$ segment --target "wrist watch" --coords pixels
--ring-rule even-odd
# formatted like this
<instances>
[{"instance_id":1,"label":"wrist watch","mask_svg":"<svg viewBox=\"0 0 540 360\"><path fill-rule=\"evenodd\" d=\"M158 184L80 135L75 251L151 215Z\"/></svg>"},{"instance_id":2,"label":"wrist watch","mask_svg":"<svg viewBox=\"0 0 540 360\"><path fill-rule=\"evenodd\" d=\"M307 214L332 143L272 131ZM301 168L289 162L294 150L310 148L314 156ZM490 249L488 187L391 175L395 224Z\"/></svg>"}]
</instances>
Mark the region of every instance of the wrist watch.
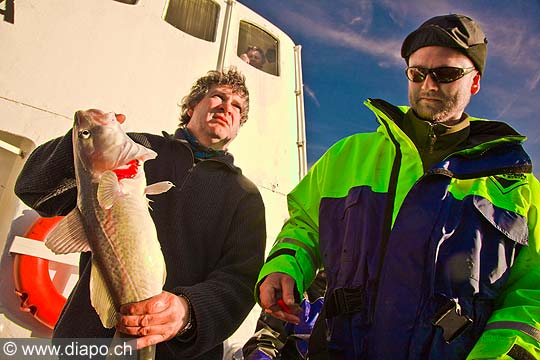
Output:
<instances>
[{"instance_id":1,"label":"wrist watch","mask_svg":"<svg viewBox=\"0 0 540 360\"><path fill-rule=\"evenodd\" d=\"M188 297L183 294L179 294L178 296L184 298L186 301L188 305L188 310L187 308L188 314L188 320L186 324L176 335L176 336L180 336L184 334L193 327L192 310L191 302L189 301Z\"/></svg>"}]
</instances>

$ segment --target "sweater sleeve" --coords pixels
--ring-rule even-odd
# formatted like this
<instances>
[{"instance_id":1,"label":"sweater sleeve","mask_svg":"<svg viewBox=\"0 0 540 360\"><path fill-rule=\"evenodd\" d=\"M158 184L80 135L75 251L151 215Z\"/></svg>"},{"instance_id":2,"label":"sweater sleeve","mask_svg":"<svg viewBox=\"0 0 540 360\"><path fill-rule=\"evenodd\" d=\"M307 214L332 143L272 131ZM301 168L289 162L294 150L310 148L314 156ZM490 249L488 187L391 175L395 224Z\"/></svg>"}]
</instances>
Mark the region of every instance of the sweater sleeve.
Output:
<instances>
[{"instance_id":1,"label":"sweater sleeve","mask_svg":"<svg viewBox=\"0 0 540 360\"><path fill-rule=\"evenodd\" d=\"M40 215L46 217L60 215L67 215L76 205L77 193L74 166L71 130L64 136L50 141L38 147L31 153L17 179L14 190L16 195L26 204L37 211Z\"/></svg>"},{"instance_id":2,"label":"sweater sleeve","mask_svg":"<svg viewBox=\"0 0 540 360\"><path fill-rule=\"evenodd\" d=\"M238 328L254 306L252 291L259 271L264 259L266 232L264 206L260 193L256 190L249 193L239 202L230 225L222 255L217 265L208 275L204 281L188 287L180 286L171 291L177 294L183 294L189 298L192 307L195 329L188 338L184 337L177 338L177 342L183 343L175 352L179 356L187 358L195 358L203 354L224 341Z\"/></svg>"},{"instance_id":3,"label":"sweater sleeve","mask_svg":"<svg viewBox=\"0 0 540 360\"><path fill-rule=\"evenodd\" d=\"M528 213L528 226L529 234L527 247L522 248L511 270L510 276L504 292L499 299L496 307L487 324L484 332L467 358L468 360L479 359L500 359L504 358L523 359L540 359L540 353L540 226L538 222L540 214L540 187L538 182L531 174L530 179L531 196L529 200L530 207Z\"/></svg>"}]
</instances>

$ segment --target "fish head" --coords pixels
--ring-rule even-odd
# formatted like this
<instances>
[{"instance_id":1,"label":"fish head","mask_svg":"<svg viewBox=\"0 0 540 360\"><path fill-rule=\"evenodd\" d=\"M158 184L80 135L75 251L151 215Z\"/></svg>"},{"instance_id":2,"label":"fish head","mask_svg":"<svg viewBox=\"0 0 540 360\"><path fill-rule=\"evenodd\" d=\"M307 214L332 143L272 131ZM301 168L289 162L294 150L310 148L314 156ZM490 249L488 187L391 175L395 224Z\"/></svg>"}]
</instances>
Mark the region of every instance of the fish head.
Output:
<instances>
[{"instance_id":1,"label":"fish head","mask_svg":"<svg viewBox=\"0 0 540 360\"><path fill-rule=\"evenodd\" d=\"M114 170L129 167L134 161L141 165L144 161L155 158L157 155L155 152L136 143L126 134L121 125L126 119L124 115L111 112L106 112L96 109L90 109L77 111L74 116L73 135L73 139L74 155L79 166L92 175L97 179L104 172L108 170Z\"/></svg>"}]
</instances>

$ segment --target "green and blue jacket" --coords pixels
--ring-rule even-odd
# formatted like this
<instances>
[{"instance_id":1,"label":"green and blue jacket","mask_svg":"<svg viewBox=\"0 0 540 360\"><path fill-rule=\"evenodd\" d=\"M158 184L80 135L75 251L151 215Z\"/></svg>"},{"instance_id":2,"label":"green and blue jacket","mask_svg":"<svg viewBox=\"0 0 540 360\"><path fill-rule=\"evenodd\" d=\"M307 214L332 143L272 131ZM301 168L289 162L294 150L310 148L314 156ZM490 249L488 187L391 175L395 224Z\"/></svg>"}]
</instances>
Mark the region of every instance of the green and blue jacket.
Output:
<instances>
[{"instance_id":1,"label":"green and blue jacket","mask_svg":"<svg viewBox=\"0 0 540 360\"><path fill-rule=\"evenodd\" d=\"M294 277L300 295L309 286L319 268L326 269L328 285L324 309L317 326L326 327L320 340L325 342L324 352L332 359L467 359L493 358L540 359L540 226L538 222L540 202L540 186L532 171L531 161L520 144L526 139L504 123L470 117L470 133L465 145L425 171L416 147L399 126L408 107L396 107L381 100L369 100L365 103L375 114L380 124L376 132L357 134L344 139L330 148L288 196L290 217L280 233L259 275L259 283L271 272L284 272Z\"/></svg>"}]
</instances>

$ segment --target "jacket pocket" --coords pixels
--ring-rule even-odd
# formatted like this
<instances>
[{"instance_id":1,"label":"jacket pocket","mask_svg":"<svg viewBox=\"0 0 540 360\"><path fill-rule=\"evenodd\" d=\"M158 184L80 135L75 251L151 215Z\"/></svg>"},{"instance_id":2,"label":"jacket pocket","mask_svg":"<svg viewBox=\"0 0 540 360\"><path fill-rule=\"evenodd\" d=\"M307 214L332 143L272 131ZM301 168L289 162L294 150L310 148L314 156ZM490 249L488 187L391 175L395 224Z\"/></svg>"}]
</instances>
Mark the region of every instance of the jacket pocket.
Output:
<instances>
[{"instance_id":1,"label":"jacket pocket","mask_svg":"<svg viewBox=\"0 0 540 360\"><path fill-rule=\"evenodd\" d=\"M319 228L320 250L327 273L329 283L336 287L354 287L363 284L367 281L368 269L375 262L377 250L380 243L382 223L384 217L382 212L386 203L386 195L374 193L368 186L351 188L347 196L340 198L322 198L319 213Z\"/></svg>"},{"instance_id":2,"label":"jacket pocket","mask_svg":"<svg viewBox=\"0 0 540 360\"><path fill-rule=\"evenodd\" d=\"M480 213L488 222L505 236L511 240L521 245L526 246L528 245L528 228L526 219L522 216L510 211L496 207L489 200L477 195L473 195L473 204Z\"/></svg>"},{"instance_id":3,"label":"jacket pocket","mask_svg":"<svg viewBox=\"0 0 540 360\"><path fill-rule=\"evenodd\" d=\"M433 281L434 292L444 293L454 298L464 298L479 294L485 298L495 298L500 292L506 281L520 249L528 244L528 231L526 219L518 214L498 207L483 197L472 195L461 200L452 202L442 217L435 233L438 237L436 249L435 277Z\"/></svg>"}]
</instances>

